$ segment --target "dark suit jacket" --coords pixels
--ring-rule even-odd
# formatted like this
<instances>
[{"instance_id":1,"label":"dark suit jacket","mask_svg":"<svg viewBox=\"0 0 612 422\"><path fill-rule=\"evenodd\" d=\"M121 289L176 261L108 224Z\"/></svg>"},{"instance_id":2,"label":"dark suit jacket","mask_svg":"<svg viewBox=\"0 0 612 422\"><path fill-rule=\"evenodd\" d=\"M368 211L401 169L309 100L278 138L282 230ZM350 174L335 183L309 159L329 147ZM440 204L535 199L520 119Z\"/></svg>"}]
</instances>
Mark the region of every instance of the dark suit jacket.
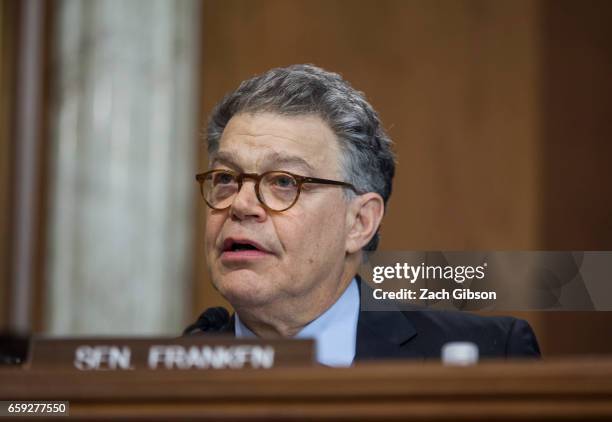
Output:
<instances>
[{"instance_id":1,"label":"dark suit jacket","mask_svg":"<svg viewBox=\"0 0 612 422\"><path fill-rule=\"evenodd\" d=\"M536 338L530 326L526 321L510 317L485 317L463 312L428 310L421 307L411 311L366 311L360 310L357 329L355 360L382 359L439 359L442 347L445 343L455 341L471 341L479 347L480 358L501 358L540 357L540 352ZM218 329L218 333L234 334L234 315L228 323ZM359 289L369 287L358 278Z\"/></svg>"}]
</instances>

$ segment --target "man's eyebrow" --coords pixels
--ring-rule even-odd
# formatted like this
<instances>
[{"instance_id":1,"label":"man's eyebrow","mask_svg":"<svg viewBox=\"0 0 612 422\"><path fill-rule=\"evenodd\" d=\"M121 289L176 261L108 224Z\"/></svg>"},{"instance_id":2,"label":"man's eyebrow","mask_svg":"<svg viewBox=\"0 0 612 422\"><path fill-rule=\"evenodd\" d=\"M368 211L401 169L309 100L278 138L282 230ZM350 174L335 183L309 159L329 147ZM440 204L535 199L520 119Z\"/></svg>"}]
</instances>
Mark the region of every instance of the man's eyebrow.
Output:
<instances>
[{"instance_id":1,"label":"man's eyebrow","mask_svg":"<svg viewBox=\"0 0 612 422\"><path fill-rule=\"evenodd\" d=\"M240 167L237 163L236 164L233 158L234 154L229 153L221 151L219 151L212 154L210 164L211 162L211 165L216 162L221 162L219 163L225 164L231 167L241 168Z\"/></svg>"},{"instance_id":2,"label":"man's eyebrow","mask_svg":"<svg viewBox=\"0 0 612 422\"><path fill-rule=\"evenodd\" d=\"M276 152L274 152L266 157L265 162L270 163L286 165L294 165L300 167L302 167L310 172L314 172L314 168L304 159L298 156L288 155Z\"/></svg>"},{"instance_id":3,"label":"man's eyebrow","mask_svg":"<svg viewBox=\"0 0 612 422\"><path fill-rule=\"evenodd\" d=\"M314 173L314 168L304 159L298 156L288 155L282 153L274 152L265 157L264 164L269 165L292 165L300 167ZM234 167L241 168L234 160L234 154L222 151L219 151L213 155L211 163L219 162Z\"/></svg>"}]
</instances>

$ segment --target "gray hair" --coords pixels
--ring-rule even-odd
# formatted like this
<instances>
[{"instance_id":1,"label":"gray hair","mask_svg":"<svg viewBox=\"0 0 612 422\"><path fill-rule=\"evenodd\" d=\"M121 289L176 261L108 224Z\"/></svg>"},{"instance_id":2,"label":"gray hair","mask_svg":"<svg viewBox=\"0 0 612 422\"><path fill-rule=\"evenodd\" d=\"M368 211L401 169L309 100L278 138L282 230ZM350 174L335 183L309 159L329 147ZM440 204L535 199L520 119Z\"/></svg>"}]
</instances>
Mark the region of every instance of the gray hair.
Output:
<instances>
[{"instance_id":1,"label":"gray hair","mask_svg":"<svg viewBox=\"0 0 612 422\"><path fill-rule=\"evenodd\" d=\"M231 118L240 113L271 112L290 116L316 114L328 124L337 137L340 146L344 153L341 166L346 181L352 184L361 192L376 192L382 196L385 206L392 192L392 182L395 170L395 158L392 149L392 142L385 132L377 113L365 98L364 94L354 89L339 74L328 72L315 66L305 64L272 69L243 82L236 90L228 94L215 106L208 121L207 134L208 154L212 157L219 147L219 141L226 126ZM364 248L365 251L375 251L379 242L378 228L377 233Z\"/></svg>"}]
</instances>

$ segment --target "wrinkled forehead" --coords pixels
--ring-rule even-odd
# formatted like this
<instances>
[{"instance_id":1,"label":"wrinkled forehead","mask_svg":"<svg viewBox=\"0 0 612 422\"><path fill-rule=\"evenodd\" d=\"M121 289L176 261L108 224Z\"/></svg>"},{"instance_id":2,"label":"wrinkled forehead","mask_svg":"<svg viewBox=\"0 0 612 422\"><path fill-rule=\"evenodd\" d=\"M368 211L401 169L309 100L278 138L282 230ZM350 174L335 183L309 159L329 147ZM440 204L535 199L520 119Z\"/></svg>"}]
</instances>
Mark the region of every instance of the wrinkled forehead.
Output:
<instances>
[{"instance_id":1,"label":"wrinkled forehead","mask_svg":"<svg viewBox=\"0 0 612 422\"><path fill-rule=\"evenodd\" d=\"M312 115L296 116L286 116L270 113L259 113L255 114L240 114L233 117L228 123L220 140L218 150L209 157L211 166L227 166L239 171L259 173L272 170L286 170L302 174L322 177L325 175L336 176L340 174L341 151L335 135L329 127L320 117Z\"/></svg>"}]
</instances>

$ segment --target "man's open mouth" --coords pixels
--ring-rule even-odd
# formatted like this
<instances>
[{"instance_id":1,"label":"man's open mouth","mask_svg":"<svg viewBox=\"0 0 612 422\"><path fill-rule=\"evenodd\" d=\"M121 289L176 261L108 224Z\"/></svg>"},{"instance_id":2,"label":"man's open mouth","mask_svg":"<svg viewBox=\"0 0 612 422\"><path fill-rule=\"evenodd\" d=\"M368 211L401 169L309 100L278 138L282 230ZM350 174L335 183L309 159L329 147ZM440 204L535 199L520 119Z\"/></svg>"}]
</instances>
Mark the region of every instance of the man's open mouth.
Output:
<instances>
[{"instance_id":1,"label":"man's open mouth","mask_svg":"<svg viewBox=\"0 0 612 422\"><path fill-rule=\"evenodd\" d=\"M260 250L254 246L250 244L240 243L233 243L229 249L231 251L250 250Z\"/></svg>"},{"instance_id":2,"label":"man's open mouth","mask_svg":"<svg viewBox=\"0 0 612 422\"><path fill-rule=\"evenodd\" d=\"M222 251L222 256L225 258L234 258L255 257L269 255L270 253L258 243L254 241L246 239L239 239L229 238L224 241Z\"/></svg>"}]
</instances>

